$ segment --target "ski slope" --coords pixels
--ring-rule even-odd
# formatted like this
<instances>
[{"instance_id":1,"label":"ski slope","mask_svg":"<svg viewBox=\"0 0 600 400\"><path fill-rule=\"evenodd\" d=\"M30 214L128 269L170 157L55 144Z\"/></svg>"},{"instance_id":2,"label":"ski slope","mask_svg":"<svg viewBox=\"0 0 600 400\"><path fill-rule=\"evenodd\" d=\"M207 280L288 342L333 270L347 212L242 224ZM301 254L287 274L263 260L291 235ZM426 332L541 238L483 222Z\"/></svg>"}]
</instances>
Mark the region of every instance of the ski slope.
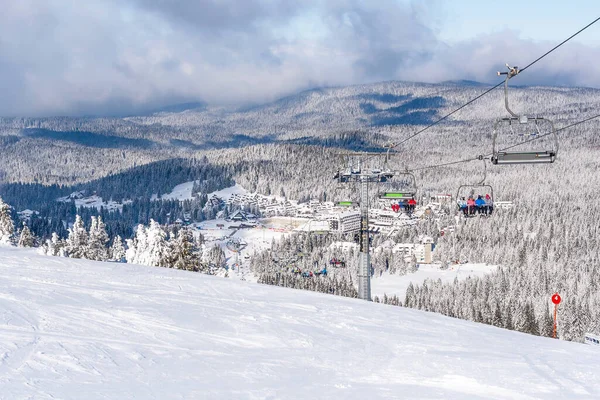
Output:
<instances>
[{"instance_id":1,"label":"ski slope","mask_svg":"<svg viewBox=\"0 0 600 400\"><path fill-rule=\"evenodd\" d=\"M0 398L5 399L434 399L600 399L600 348L536 337L418 311L326 295L236 281L187 272L132 265L86 261L42 256L31 250L0 247Z\"/></svg>"},{"instance_id":2,"label":"ski slope","mask_svg":"<svg viewBox=\"0 0 600 400\"><path fill-rule=\"evenodd\" d=\"M404 275L400 275L384 273L380 276L375 275L371 280L372 292L372 296L378 295L381 299L384 294L390 296L397 295L403 302L406 296L406 291L410 283L414 285L422 285L426 279L433 281L441 280L444 283L451 282L455 279L462 280L471 277L481 277L495 270L497 266L478 263L450 265L447 269L440 269L438 264L420 264L418 270L412 273L410 272Z\"/></svg>"},{"instance_id":3,"label":"ski slope","mask_svg":"<svg viewBox=\"0 0 600 400\"><path fill-rule=\"evenodd\" d=\"M177 200L182 201L187 200L191 200L195 197L192 194L193 186L195 181L190 181L175 186L171 192L162 195L160 199L167 200ZM239 194L243 195L248 193L241 185L237 184L236 185L217 191L208 194L209 198L215 195L225 200L229 199L229 198L235 194ZM158 195L153 195L152 199L156 199Z\"/></svg>"}]
</instances>

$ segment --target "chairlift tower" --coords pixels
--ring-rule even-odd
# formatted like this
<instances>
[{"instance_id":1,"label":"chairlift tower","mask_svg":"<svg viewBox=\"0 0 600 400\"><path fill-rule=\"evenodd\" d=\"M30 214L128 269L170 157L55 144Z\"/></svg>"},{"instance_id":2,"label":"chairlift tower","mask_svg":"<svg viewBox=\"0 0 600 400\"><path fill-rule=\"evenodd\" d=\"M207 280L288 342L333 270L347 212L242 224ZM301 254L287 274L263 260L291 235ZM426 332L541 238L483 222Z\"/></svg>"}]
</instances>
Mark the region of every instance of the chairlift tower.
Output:
<instances>
[{"instance_id":1,"label":"chairlift tower","mask_svg":"<svg viewBox=\"0 0 600 400\"><path fill-rule=\"evenodd\" d=\"M385 157L384 166L387 166L387 161L390 154L382 153L358 153L354 154L342 154L342 158L347 158L348 162L347 166L342 170L338 170L334 178L340 183L346 184L351 183L359 183L360 197L359 205L360 211L359 256L358 279L358 297L364 300L371 301L371 293L370 278L371 274L369 232L369 183L382 183L386 182L393 177L393 173L383 168L366 168L361 164L362 159L371 160L376 160ZM357 206L356 202L348 201L342 201L337 204L347 206Z\"/></svg>"}]
</instances>

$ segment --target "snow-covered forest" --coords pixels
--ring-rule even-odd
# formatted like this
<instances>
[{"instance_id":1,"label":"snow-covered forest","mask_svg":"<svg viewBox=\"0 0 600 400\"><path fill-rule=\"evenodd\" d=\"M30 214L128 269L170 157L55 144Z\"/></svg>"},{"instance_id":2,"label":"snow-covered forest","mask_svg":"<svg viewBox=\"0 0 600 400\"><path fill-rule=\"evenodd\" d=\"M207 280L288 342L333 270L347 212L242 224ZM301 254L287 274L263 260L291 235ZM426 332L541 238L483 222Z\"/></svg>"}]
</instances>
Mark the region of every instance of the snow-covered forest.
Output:
<instances>
[{"instance_id":1,"label":"snow-covered forest","mask_svg":"<svg viewBox=\"0 0 600 400\"><path fill-rule=\"evenodd\" d=\"M207 210L205 194L238 183L250 191L305 201L310 199L329 200L339 195L331 178L341 162L336 155L341 149L369 150L400 141L435 119L485 90L479 86L453 83L433 85L389 82L378 84L308 91L261 107L239 110L209 108L126 118L53 118L41 119L9 118L0 120L0 151L13 156L0 158L0 194L13 208L11 233L5 223L3 240L30 244L29 239L20 240L25 226L51 254L129 261L149 265L179 267L186 264L173 248L185 246L186 234L169 233L158 225L192 211L196 220L213 219L218 210ZM581 340L583 332L600 332L600 256L597 243L600 232L600 184L597 179L600 162L599 121L590 122L559 132L560 148L555 164L530 166L486 166L486 182L493 187L496 200L512 201L515 208L495 213L492 217L462 220L451 235L440 236L439 223L426 222L407 227L390 241L399 242L425 233L436 240L436 258L443 264L457 259L500 265L497 271L482 277L449 283L431 281L412 286L401 301L403 305L534 334L549 336L551 294L559 291L563 297L559 335L564 340ZM460 185L478 183L484 176L484 163L478 160L436 168L423 168L489 154L492 149L492 128L494 119L505 115L501 92L496 90L451 118L401 146L391 161L393 168L415 170L420 196L447 193L455 194ZM525 113L551 118L558 128L591 116L600 105L600 92L592 89L539 87L511 88L511 107ZM273 263L272 253L280 256L300 246L307 255L300 263L322 263L335 255L329 247L334 238L301 236L272 244L271 249L252 258L252 270L266 283L295 287L307 286L301 279L280 276L281 267ZM132 201L118 210L77 209L74 204L54 201L79 190L95 191L106 199ZM187 203L151 198L171 190L176 184L194 180L204 183L197 198ZM413 267L385 252L373 257L374 274L384 270L402 274ZM334 286L351 282L357 254L348 254L348 270L329 274ZM104 244L100 253L87 249L80 255L69 240L92 243L92 237ZM212 259L183 269L198 270L219 264L221 255L213 249L210 255L195 256ZM524 137L503 130L500 140L504 146L520 142ZM17 212L28 208L40 212L25 222L18 219ZM529 145L550 146L545 137ZM195 253L199 244L190 239L189 251ZM335 294L355 295L349 286ZM159 252L139 250L150 245ZM97 233L101 222L105 233ZM375 237L375 245L384 239Z\"/></svg>"}]
</instances>

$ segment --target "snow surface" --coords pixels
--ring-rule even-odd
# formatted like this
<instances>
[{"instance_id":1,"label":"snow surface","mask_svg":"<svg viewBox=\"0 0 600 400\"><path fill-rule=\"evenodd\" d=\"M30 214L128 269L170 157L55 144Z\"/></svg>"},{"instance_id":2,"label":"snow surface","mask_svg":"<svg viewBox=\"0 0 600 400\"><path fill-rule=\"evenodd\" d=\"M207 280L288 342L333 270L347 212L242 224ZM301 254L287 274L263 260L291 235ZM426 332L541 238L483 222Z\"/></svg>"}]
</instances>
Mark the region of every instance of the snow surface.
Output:
<instances>
[{"instance_id":1,"label":"snow surface","mask_svg":"<svg viewBox=\"0 0 600 400\"><path fill-rule=\"evenodd\" d=\"M117 202L112 200L104 201L103 198L97 195L86 196L88 197L78 198L72 198L69 196L62 197L57 199L57 201L62 202L68 202L73 201L76 207L95 208L99 210L102 208L106 209L107 211L122 210L123 204L127 204L132 202L131 200L127 200L122 203Z\"/></svg>"},{"instance_id":2,"label":"snow surface","mask_svg":"<svg viewBox=\"0 0 600 400\"><path fill-rule=\"evenodd\" d=\"M281 240L284 236L289 234L293 228L289 226L290 218L271 218L259 220L260 224L253 228L235 229L226 229L230 226L237 226L239 223L222 219L208 220L193 224L196 228L195 232L204 236L206 247L211 247L218 244L223 250L227 258L227 264L231 270L228 274L230 278L256 281L257 279L250 271L250 260L253 255L269 248L273 240ZM245 247L239 251L237 258L235 253L227 247L227 242L233 238L239 239L242 242L247 243ZM219 228L217 224L223 224L225 228ZM236 259L240 268L235 268Z\"/></svg>"},{"instance_id":3,"label":"snow surface","mask_svg":"<svg viewBox=\"0 0 600 400\"><path fill-rule=\"evenodd\" d=\"M450 265L448 269L444 270L440 269L438 264L420 264L419 268L416 272L403 275L392 275L384 273L380 276L374 276L371 280L372 292L372 296L378 295L381 298L384 294L390 295L397 295L403 302L405 298L406 290L411 282L414 285L421 285L426 279L435 280L439 279L443 282L452 282L455 278L462 280L468 277L480 277L496 269L496 266L485 264L464 264Z\"/></svg>"},{"instance_id":4,"label":"snow surface","mask_svg":"<svg viewBox=\"0 0 600 400\"><path fill-rule=\"evenodd\" d=\"M180 200L180 201L193 199L192 192L194 181L190 181L175 186L171 192L161 196L161 199L168 200ZM225 200L229 199L232 195L237 194L243 195L249 193L241 185L237 184L236 185L217 191L208 194L209 198L215 195ZM158 197L155 195L151 198L155 199Z\"/></svg>"},{"instance_id":5,"label":"snow surface","mask_svg":"<svg viewBox=\"0 0 600 400\"><path fill-rule=\"evenodd\" d=\"M166 200L181 200L179 201L188 200L193 200L192 192L194 181L189 181L191 182L186 182L175 186L170 193L161 195L161 199ZM152 196L152 200L158 199L156 195Z\"/></svg>"},{"instance_id":6,"label":"snow surface","mask_svg":"<svg viewBox=\"0 0 600 400\"><path fill-rule=\"evenodd\" d=\"M464 399L600 399L600 348L536 337L423 312L327 295L249 283L175 270L42 256L31 250L0 247L0 398L7 399L356 399L441 398Z\"/></svg>"}]
</instances>

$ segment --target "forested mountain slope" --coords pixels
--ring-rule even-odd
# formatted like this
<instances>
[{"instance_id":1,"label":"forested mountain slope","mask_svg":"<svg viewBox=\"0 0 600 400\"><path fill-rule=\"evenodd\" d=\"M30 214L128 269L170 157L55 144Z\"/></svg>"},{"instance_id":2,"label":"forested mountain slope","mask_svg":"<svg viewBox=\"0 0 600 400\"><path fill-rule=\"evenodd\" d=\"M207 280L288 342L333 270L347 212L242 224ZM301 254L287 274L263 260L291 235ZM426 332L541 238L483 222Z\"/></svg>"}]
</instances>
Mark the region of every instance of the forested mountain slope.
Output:
<instances>
[{"instance_id":1,"label":"forested mountain slope","mask_svg":"<svg viewBox=\"0 0 600 400\"><path fill-rule=\"evenodd\" d=\"M161 112L146 116L119 118L76 118L60 117L38 118L0 118L0 151L11 156L0 158L0 180L12 182L71 183L94 179L127 168L166 158L194 156L222 152L214 149L235 149L243 153L242 147L264 144L294 144L366 149L397 141L484 91L482 85L458 83L426 84L398 82L384 82L375 84L310 90L264 105L235 110L208 106L176 112ZM533 115L544 115L555 119L558 124L589 115L600 105L600 97L596 89L572 88L529 87L511 89L511 104L515 110ZM501 89L482 98L428 133L416 147L418 151L453 150L446 147L446 140L489 141L492 121L505 114ZM434 138L441 141L432 146L430 140ZM414 144L410 143L407 148L412 149Z\"/></svg>"}]
</instances>

